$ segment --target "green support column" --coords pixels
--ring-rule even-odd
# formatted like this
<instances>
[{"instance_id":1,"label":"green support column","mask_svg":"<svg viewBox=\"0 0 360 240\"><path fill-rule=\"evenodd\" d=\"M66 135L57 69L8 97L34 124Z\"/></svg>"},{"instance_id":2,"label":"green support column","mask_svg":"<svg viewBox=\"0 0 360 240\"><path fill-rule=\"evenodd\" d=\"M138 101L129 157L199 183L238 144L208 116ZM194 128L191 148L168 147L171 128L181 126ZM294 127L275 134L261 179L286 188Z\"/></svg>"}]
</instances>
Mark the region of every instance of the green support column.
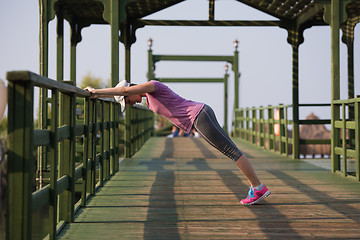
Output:
<instances>
[{"instance_id":1,"label":"green support column","mask_svg":"<svg viewBox=\"0 0 360 240\"><path fill-rule=\"evenodd\" d=\"M354 30L355 26L360 20L359 18L355 19L348 19L346 25L342 27L343 33L342 42L346 44L347 48L347 52L348 80L348 99L351 99L355 97L354 80ZM354 130L349 129L349 133L350 145L351 148L354 148L355 140L354 142L355 137L355 133ZM349 105L349 116L348 116L350 120L354 120L355 118L355 110L354 106Z\"/></svg>"},{"instance_id":2,"label":"green support column","mask_svg":"<svg viewBox=\"0 0 360 240\"><path fill-rule=\"evenodd\" d=\"M73 21L73 22L71 25L71 32L70 51L70 81L74 82L76 87L76 48L77 44L78 26L79 28L78 24Z\"/></svg>"},{"instance_id":3,"label":"green support column","mask_svg":"<svg viewBox=\"0 0 360 240\"><path fill-rule=\"evenodd\" d=\"M46 0L39 1L40 8L40 22L39 39L40 57L39 55L40 61L40 75L48 76L48 26L49 15L47 10L48 8L48 1ZM47 112L47 105L48 91L45 89L40 89L39 94L39 117L40 129L47 129L47 120L48 119ZM39 155L37 163L38 171L38 176L37 176L40 180L40 187L42 187L42 170L46 165L47 159L46 146L41 146L43 147L39 147L38 154Z\"/></svg>"},{"instance_id":4,"label":"green support column","mask_svg":"<svg viewBox=\"0 0 360 240\"><path fill-rule=\"evenodd\" d=\"M154 75L154 65L152 51L152 40L151 37L148 41L149 50L148 51L148 74L147 72L148 81L153 80L155 78Z\"/></svg>"},{"instance_id":5,"label":"green support column","mask_svg":"<svg viewBox=\"0 0 360 240\"><path fill-rule=\"evenodd\" d=\"M120 26L121 30L120 41L124 44L125 48L125 79L129 82L131 82L131 45L136 42L135 33L138 28L144 27L144 25L139 23L135 24L126 19ZM125 117L125 157L131 157L131 152L130 148L132 147L130 134L131 130L131 123L130 125L131 118L131 114L132 108L126 108ZM125 16L126 14L125 7L127 3L132 1L128 0L121 3L121 8L124 10L120 12Z\"/></svg>"},{"instance_id":6,"label":"green support column","mask_svg":"<svg viewBox=\"0 0 360 240\"><path fill-rule=\"evenodd\" d=\"M310 26L304 25L298 26L294 24L286 27L288 32L288 36L287 40L290 45L291 43L292 49L292 103L293 109L292 113L293 123L293 134L292 138L293 138L292 150L294 159L300 159L300 145L299 122L299 46L304 42L303 33L304 30Z\"/></svg>"},{"instance_id":7,"label":"green support column","mask_svg":"<svg viewBox=\"0 0 360 240\"><path fill-rule=\"evenodd\" d=\"M57 14L57 62L56 60L57 68L57 81L62 81L63 79L63 75L64 65L63 67L64 59L64 53L63 55L64 49L64 41L63 37L64 33L64 21L63 16L61 10L59 10L59 11Z\"/></svg>"},{"instance_id":8,"label":"green support column","mask_svg":"<svg viewBox=\"0 0 360 240\"><path fill-rule=\"evenodd\" d=\"M340 130L335 127L335 121L340 120L340 105L334 105L332 101L340 99L340 45L339 47L340 40L339 33L340 27L347 19L346 6L351 0L333 0L324 3L325 10L324 13L324 21L331 25L331 145L332 167L332 172L340 171L340 156L335 153L335 147L340 147Z\"/></svg>"},{"instance_id":9,"label":"green support column","mask_svg":"<svg viewBox=\"0 0 360 240\"><path fill-rule=\"evenodd\" d=\"M130 31L130 25L128 24L124 24L124 26L122 29L124 38L125 54L125 77L128 82L131 82L131 52ZM132 108L128 107L127 109L126 107L125 118L125 157L127 158L131 157L131 151L132 153L131 146L132 148L131 139L131 123L130 125L131 119L131 114Z\"/></svg>"},{"instance_id":10,"label":"green support column","mask_svg":"<svg viewBox=\"0 0 360 240\"><path fill-rule=\"evenodd\" d=\"M298 46L294 45L292 47L293 63L292 70L292 94L293 116L293 143L292 147L293 157L295 159L299 159L300 157L300 143L299 124L299 82L298 73L299 71L298 66L299 66L298 62L299 58L298 53L299 55L299 50Z\"/></svg>"},{"instance_id":11,"label":"green support column","mask_svg":"<svg viewBox=\"0 0 360 240\"><path fill-rule=\"evenodd\" d=\"M112 0L110 1L111 7L111 86L114 87L119 81L119 0Z\"/></svg>"},{"instance_id":12,"label":"green support column","mask_svg":"<svg viewBox=\"0 0 360 240\"><path fill-rule=\"evenodd\" d=\"M330 22L331 30L331 140L332 138L331 145L332 167L332 173L340 169L340 156L335 153L335 147L340 147L340 130L335 127L335 121L340 120L340 106L332 103L335 99L336 100L340 99L340 54L339 45L340 41L339 37L340 23L340 0L331 0L331 24Z\"/></svg>"},{"instance_id":13,"label":"green support column","mask_svg":"<svg viewBox=\"0 0 360 240\"><path fill-rule=\"evenodd\" d=\"M234 78L235 83L234 86L235 90L234 97L234 109L239 109L239 79L240 75L239 72L239 68L238 57L239 59L237 47L238 47L238 41L236 40L235 39L234 44L235 47L233 64Z\"/></svg>"},{"instance_id":14,"label":"green support column","mask_svg":"<svg viewBox=\"0 0 360 240\"><path fill-rule=\"evenodd\" d=\"M224 123L223 128L228 134L228 108L227 110L228 102L228 70L228 66L226 63L225 68L224 85Z\"/></svg>"}]
</instances>

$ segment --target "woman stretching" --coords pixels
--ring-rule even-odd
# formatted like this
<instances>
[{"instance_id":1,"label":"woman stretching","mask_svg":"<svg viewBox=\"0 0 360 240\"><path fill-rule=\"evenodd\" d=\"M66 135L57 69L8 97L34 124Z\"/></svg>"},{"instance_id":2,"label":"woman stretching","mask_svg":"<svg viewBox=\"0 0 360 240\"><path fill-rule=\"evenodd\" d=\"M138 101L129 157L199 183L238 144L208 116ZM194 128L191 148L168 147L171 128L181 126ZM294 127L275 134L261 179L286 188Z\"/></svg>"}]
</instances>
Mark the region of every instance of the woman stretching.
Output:
<instances>
[{"instance_id":1,"label":"woman stretching","mask_svg":"<svg viewBox=\"0 0 360 240\"><path fill-rule=\"evenodd\" d=\"M92 98L103 97L113 97L121 104L121 111L124 111L126 104L133 105L142 101L142 97L146 97L148 108L154 112L162 116L184 131L188 133L194 128L203 138L222 153L233 160L238 168L245 176L251 185L247 198L241 200L240 202L245 205L251 205L257 203L271 194L268 188L260 182L251 164L247 158L235 145L225 131L221 128L211 107L205 104L187 100L176 94L168 87L162 83L154 80L138 85L129 84L127 81L123 80L113 88L95 89L90 86L84 89L92 93Z\"/></svg>"}]
</instances>

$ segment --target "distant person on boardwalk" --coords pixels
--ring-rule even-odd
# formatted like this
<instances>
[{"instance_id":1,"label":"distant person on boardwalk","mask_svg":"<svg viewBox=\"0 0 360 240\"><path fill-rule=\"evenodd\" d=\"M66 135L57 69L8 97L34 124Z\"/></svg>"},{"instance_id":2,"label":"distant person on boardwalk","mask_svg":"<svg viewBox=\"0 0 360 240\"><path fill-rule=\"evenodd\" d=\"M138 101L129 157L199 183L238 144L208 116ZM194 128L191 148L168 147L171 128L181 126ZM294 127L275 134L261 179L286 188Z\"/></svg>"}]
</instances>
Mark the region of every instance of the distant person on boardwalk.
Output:
<instances>
[{"instance_id":1,"label":"distant person on boardwalk","mask_svg":"<svg viewBox=\"0 0 360 240\"><path fill-rule=\"evenodd\" d=\"M260 182L251 164L247 158L236 146L225 131L221 128L211 107L205 104L187 100L178 95L168 87L162 83L154 80L138 85L134 84L130 85L127 81L123 80L113 88L95 89L89 86L84 89L88 91L92 94L92 98L103 97L113 97L121 104L121 111L125 111L126 103L132 106L136 103L141 103L142 97L146 97L148 108L154 112L162 116L187 133L190 133L193 128L214 147L222 153L233 160L236 165L245 176L251 185L247 197L239 202L245 205L251 205L257 203L271 194L268 188Z\"/></svg>"}]
</instances>

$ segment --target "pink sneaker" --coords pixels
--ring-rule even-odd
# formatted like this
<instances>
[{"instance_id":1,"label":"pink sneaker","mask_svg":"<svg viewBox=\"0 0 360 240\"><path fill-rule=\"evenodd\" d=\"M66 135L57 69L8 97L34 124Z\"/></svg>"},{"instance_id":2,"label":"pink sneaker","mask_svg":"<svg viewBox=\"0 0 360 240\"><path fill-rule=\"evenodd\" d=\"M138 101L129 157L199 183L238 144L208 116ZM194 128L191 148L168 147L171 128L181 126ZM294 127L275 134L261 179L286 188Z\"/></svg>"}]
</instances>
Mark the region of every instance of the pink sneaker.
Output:
<instances>
[{"instance_id":1,"label":"pink sneaker","mask_svg":"<svg viewBox=\"0 0 360 240\"><path fill-rule=\"evenodd\" d=\"M244 205L252 205L257 203L261 200L269 196L271 193L265 185L264 184L261 190L257 190L252 187L250 187L247 198L241 200L240 202Z\"/></svg>"}]
</instances>

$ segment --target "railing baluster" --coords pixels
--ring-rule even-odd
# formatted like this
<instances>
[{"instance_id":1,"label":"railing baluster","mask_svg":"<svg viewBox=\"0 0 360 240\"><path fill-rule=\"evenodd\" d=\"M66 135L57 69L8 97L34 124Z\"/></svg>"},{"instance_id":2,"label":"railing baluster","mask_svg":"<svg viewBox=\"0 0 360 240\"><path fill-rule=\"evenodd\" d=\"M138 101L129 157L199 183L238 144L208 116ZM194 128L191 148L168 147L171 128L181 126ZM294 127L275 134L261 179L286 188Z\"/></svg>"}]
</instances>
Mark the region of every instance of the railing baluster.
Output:
<instances>
[{"instance_id":1,"label":"railing baluster","mask_svg":"<svg viewBox=\"0 0 360 240\"><path fill-rule=\"evenodd\" d=\"M346 178L347 174L347 149L346 144L347 146L346 135L346 107L345 103L342 103L342 148L343 150L342 169L343 174Z\"/></svg>"},{"instance_id":2,"label":"railing baluster","mask_svg":"<svg viewBox=\"0 0 360 240\"><path fill-rule=\"evenodd\" d=\"M57 179L58 173L57 169L58 163L58 134L59 112L59 92L56 88L52 90L51 105L51 121L50 125L51 129L51 147L49 155L50 165L50 190L49 195L50 193L49 200L50 198L49 207L49 239L56 239L56 227L58 220L58 215L57 213L58 209L58 205L57 198L58 200L57 191Z\"/></svg>"},{"instance_id":3,"label":"railing baluster","mask_svg":"<svg viewBox=\"0 0 360 240\"><path fill-rule=\"evenodd\" d=\"M31 232L32 192L32 182L33 150L33 92L34 86L32 82L13 82L9 81L8 88L8 137L9 141L8 154L8 196L7 235L7 239L31 239Z\"/></svg>"},{"instance_id":4,"label":"railing baluster","mask_svg":"<svg viewBox=\"0 0 360 240\"><path fill-rule=\"evenodd\" d=\"M85 132L83 138L83 157L82 161L83 163L82 184L81 205L81 206L85 206L86 205L86 201L88 185L88 162L90 149L89 148L90 141L89 140L90 132L89 134L90 128L89 130L90 118L90 100L88 96L85 100L84 105L84 124L86 127Z\"/></svg>"},{"instance_id":5,"label":"railing baluster","mask_svg":"<svg viewBox=\"0 0 360 240\"><path fill-rule=\"evenodd\" d=\"M356 101L358 102L355 102L355 157L356 165L355 163L356 169L356 180L359 181L360 181L360 101Z\"/></svg>"}]
</instances>

